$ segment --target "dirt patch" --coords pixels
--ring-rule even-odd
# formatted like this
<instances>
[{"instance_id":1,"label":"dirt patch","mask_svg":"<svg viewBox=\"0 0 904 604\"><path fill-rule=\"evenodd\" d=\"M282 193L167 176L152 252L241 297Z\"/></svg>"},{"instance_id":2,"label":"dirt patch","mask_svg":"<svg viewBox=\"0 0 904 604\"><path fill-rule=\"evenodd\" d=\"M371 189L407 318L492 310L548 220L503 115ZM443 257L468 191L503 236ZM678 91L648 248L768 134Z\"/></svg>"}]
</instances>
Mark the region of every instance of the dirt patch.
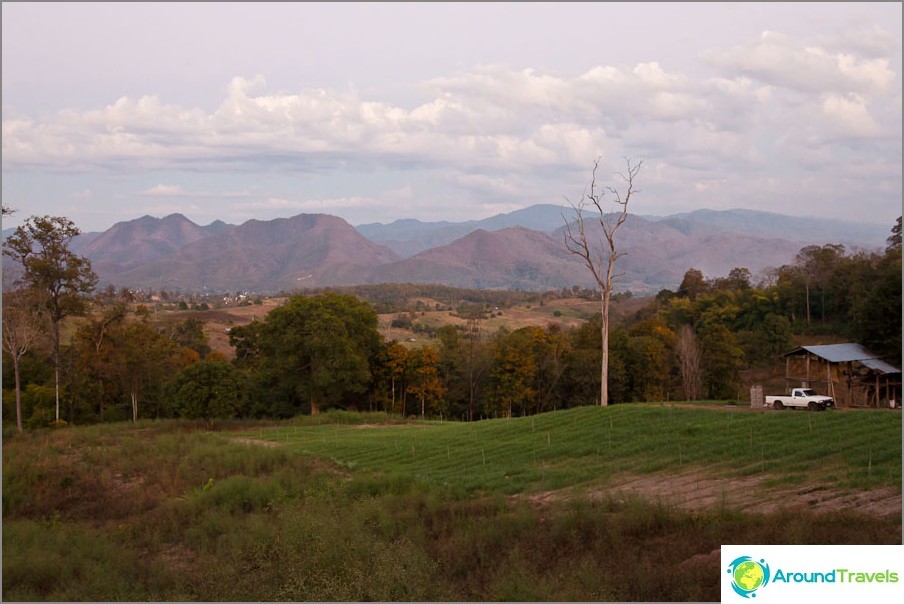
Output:
<instances>
[{"instance_id":1,"label":"dirt patch","mask_svg":"<svg viewBox=\"0 0 904 604\"><path fill-rule=\"evenodd\" d=\"M398 427L425 428L427 424L399 423L394 424L390 423L384 424L370 424L366 423L364 424L360 424L355 427L358 429L389 428Z\"/></svg>"},{"instance_id":2,"label":"dirt patch","mask_svg":"<svg viewBox=\"0 0 904 604\"><path fill-rule=\"evenodd\" d=\"M237 443L247 445L254 445L266 447L275 448L279 446L279 442L264 440L248 438L234 438L230 441Z\"/></svg>"},{"instance_id":3,"label":"dirt patch","mask_svg":"<svg viewBox=\"0 0 904 604\"><path fill-rule=\"evenodd\" d=\"M902 516L902 490L894 488L883 488L864 491L846 491L823 485L772 486L766 484L767 476L716 477L700 472L686 471L677 474L619 475L603 488L595 488L583 493L593 500L623 501L630 497L637 497L672 508L694 511L729 509L747 513L766 514L784 511L810 510L816 512L852 511L878 518ZM566 489L529 495L523 498L541 505L562 501L578 494L574 489Z\"/></svg>"}]
</instances>

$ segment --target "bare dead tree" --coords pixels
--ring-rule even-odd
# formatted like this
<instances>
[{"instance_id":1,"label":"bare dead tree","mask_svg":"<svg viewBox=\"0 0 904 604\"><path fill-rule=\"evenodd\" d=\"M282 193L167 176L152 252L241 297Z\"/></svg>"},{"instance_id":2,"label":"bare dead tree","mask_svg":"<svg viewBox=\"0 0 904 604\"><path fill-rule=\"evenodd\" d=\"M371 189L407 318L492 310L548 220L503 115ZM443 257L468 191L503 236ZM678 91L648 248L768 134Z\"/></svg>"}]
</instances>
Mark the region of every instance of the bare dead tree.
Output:
<instances>
[{"instance_id":1,"label":"bare dead tree","mask_svg":"<svg viewBox=\"0 0 904 604\"><path fill-rule=\"evenodd\" d=\"M601 348L602 352L600 398L600 406L608 406L609 324L609 309L614 278L621 276L615 272L616 261L623 253L618 253L616 245L616 233L628 217L628 206L632 195L638 192L635 188L635 180L644 161L633 164L626 158L627 170L623 173L617 173L617 177L624 181L625 186L623 195L616 187L598 185L597 179L600 157L594 163L589 191L576 204L565 198L574 211L574 218L571 222L563 215L565 222L565 242L567 250L580 258L591 273L600 290L601 314ZM599 225L602 232L602 240L596 240L594 233L588 232L588 224L591 220ZM594 216L589 220L584 214L585 208Z\"/></svg>"},{"instance_id":2,"label":"bare dead tree","mask_svg":"<svg viewBox=\"0 0 904 604\"><path fill-rule=\"evenodd\" d=\"M3 272L3 284L4 288L2 314L2 346L12 360L14 374L16 425L19 432L23 431L21 392L20 363L22 358L45 331L45 323L40 307L34 300L34 293L28 290L17 290L11 291L12 281L8 271Z\"/></svg>"},{"instance_id":3,"label":"bare dead tree","mask_svg":"<svg viewBox=\"0 0 904 604\"><path fill-rule=\"evenodd\" d=\"M678 357L680 373L685 399L691 401L700 400L702 393L703 379L701 354L696 339L696 335L692 326L683 324L678 331L676 343L676 350Z\"/></svg>"}]
</instances>

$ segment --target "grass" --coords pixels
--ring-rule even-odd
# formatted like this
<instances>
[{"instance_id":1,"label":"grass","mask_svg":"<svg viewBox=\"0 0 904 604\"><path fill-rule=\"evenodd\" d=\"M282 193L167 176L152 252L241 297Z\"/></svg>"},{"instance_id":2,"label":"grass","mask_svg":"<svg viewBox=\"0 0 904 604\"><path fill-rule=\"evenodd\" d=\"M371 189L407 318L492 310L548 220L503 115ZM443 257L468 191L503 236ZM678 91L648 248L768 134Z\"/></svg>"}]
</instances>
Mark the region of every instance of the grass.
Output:
<instances>
[{"instance_id":1,"label":"grass","mask_svg":"<svg viewBox=\"0 0 904 604\"><path fill-rule=\"evenodd\" d=\"M880 412L807 414L777 414L646 405L564 411L530 418L461 424L435 422L409 425L387 416L332 413L275 424L222 422L214 433L195 422L167 421L82 427L6 436L3 446L3 595L5 600L184 601L338 601L579 600L703 601L719 599L718 559L674 573L661 571L727 543L901 543L900 518L873 518L855 512L744 514L725 508L693 513L630 497L621 499L573 497L544 507L508 494L597 483L616 472L655 472L688 466L710 467L721 472L765 472L780 481L784 474L831 477L853 489L900 483L900 414ZM785 456L765 463L756 445L767 443ZM254 446L247 439L271 440L279 446Z\"/></svg>"},{"instance_id":2,"label":"grass","mask_svg":"<svg viewBox=\"0 0 904 604\"><path fill-rule=\"evenodd\" d=\"M816 413L771 413L724 406L710 409L651 404L614 406L607 408L586 407L529 417L468 423L446 422L424 422L367 429L338 422L314 426L287 426L260 432L258 437L279 443L292 451L325 459L350 470L403 474L470 495L480 494L533 492L603 481L614 474L664 472L699 467L724 475L767 474L789 483L830 481L837 488L863 489L884 486L901 487L901 414L891 411L859 411Z\"/></svg>"}]
</instances>

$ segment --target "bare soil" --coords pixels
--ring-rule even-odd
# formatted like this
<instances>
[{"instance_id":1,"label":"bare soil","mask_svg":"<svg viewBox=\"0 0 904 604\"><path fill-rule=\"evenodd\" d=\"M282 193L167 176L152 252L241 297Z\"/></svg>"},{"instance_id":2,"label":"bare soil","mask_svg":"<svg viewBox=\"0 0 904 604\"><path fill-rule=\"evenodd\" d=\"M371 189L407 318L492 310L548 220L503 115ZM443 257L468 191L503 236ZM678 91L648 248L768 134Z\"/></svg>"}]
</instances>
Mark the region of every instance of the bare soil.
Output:
<instances>
[{"instance_id":1,"label":"bare soil","mask_svg":"<svg viewBox=\"0 0 904 604\"><path fill-rule=\"evenodd\" d=\"M902 516L902 490L894 488L883 488L864 491L849 491L818 484L778 486L766 484L771 477L758 476L736 477L717 477L702 471L688 470L676 474L618 475L603 488L596 487L584 493L592 499L622 501L628 498L637 497L672 508L693 511L728 509L747 513L764 514L810 510L818 513L850 511L878 518ZM563 489L523 497L540 505L562 501L578 494L574 489Z\"/></svg>"}]
</instances>

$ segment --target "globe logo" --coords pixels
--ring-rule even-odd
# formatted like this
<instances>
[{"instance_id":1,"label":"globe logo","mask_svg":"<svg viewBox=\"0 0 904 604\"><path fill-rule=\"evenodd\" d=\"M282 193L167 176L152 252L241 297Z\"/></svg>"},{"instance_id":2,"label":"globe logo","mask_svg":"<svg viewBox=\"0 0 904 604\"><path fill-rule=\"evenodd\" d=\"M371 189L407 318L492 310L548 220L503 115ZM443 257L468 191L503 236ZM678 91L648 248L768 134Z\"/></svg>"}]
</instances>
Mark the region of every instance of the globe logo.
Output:
<instances>
[{"instance_id":1,"label":"globe logo","mask_svg":"<svg viewBox=\"0 0 904 604\"><path fill-rule=\"evenodd\" d=\"M758 562L747 556L741 556L732 561L726 572L732 577L732 588L739 595L745 598L752 598L756 597L756 591L768 584L770 577L770 569L763 559Z\"/></svg>"}]
</instances>

